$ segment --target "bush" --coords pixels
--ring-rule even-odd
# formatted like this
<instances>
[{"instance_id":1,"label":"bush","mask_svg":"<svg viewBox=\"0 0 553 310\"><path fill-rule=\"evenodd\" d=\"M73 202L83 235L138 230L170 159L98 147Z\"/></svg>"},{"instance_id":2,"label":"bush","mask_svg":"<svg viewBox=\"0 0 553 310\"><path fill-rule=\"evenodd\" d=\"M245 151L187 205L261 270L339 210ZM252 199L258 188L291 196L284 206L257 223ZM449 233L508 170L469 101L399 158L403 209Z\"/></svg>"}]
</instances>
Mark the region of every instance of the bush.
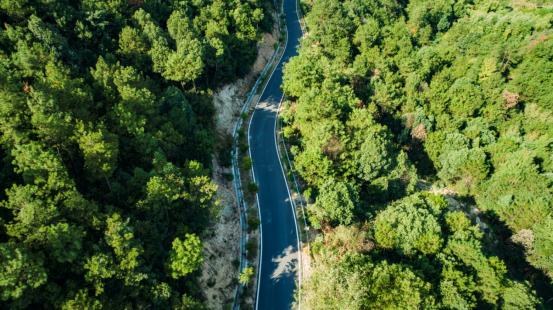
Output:
<instances>
[{"instance_id":1,"label":"bush","mask_svg":"<svg viewBox=\"0 0 553 310\"><path fill-rule=\"evenodd\" d=\"M252 165L252 159L249 157L244 157L242 161L242 168L246 170L247 170L251 169Z\"/></svg>"},{"instance_id":2,"label":"bush","mask_svg":"<svg viewBox=\"0 0 553 310\"><path fill-rule=\"evenodd\" d=\"M258 216L253 217L249 216L247 222L248 220L248 229L249 231L253 231L257 229L258 228L260 224L260 220L256 217Z\"/></svg>"},{"instance_id":3,"label":"bush","mask_svg":"<svg viewBox=\"0 0 553 310\"><path fill-rule=\"evenodd\" d=\"M247 186L247 190L248 192L253 194L257 193L259 189L258 185L254 182L250 182Z\"/></svg>"},{"instance_id":4,"label":"bush","mask_svg":"<svg viewBox=\"0 0 553 310\"><path fill-rule=\"evenodd\" d=\"M216 281L213 279L209 279L207 282L207 286L211 288L216 284Z\"/></svg>"},{"instance_id":5,"label":"bush","mask_svg":"<svg viewBox=\"0 0 553 310\"><path fill-rule=\"evenodd\" d=\"M239 144L239 150L241 154L243 154L247 153L248 149L249 148L247 143L245 141L241 141Z\"/></svg>"},{"instance_id":6,"label":"bush","mask_svg":"<svg viewBox=\"0 0 553 310\"><path fill-rule=\"evenodd\" d=\"M246 244L246 249L247 253L246 255L248 260L251 260L255 258L257 254L257 248L258 250L257 241L255 238L250 238Z\"/></svg>"}]
</instances>

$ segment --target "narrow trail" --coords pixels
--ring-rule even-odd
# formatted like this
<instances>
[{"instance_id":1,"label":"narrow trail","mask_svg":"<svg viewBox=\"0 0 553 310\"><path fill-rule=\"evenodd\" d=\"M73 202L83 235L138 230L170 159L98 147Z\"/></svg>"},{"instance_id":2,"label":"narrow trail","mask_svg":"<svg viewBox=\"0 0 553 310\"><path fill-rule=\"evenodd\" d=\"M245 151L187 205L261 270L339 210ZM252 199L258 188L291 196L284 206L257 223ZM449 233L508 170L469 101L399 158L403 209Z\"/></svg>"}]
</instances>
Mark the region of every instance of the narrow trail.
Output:
<instances>
[{"instance_id":1,"label":"narrow trail","mask_svg":"<svg viewBox=\"0 0 553 310\"><path fill-rule=\"evenodd\" d=\"M287 40L284 52L262 93L249 125L248 136L253 167L254 178L259 187L257 197L260 213L261 249L258 284L256 302L256 309L291 309L294 297L294 291L299 280L299 239L293 203L290 197L288 186L280 160L278 156L275 131L278 111L283 94L281 90L283 64L297 54L297 47L302 34L298 13L298 8L296 0L284 0L283 7L286 21L287 33Z\"/></svg>"}]
</instances>

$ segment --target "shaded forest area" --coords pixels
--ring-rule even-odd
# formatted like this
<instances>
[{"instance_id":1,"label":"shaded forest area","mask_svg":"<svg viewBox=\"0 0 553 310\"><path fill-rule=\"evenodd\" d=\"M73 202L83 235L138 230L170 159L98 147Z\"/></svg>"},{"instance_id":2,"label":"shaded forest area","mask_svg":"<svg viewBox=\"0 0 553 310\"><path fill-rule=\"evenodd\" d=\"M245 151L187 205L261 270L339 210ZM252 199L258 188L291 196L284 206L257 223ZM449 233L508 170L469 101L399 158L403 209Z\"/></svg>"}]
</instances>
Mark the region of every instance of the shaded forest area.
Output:
<instances>
[{"instance_id":1,"label":"shaded forest area","mask_svg":"<svg viewBox=\"0 0 553 310\"><path fill-rule=\"evenodd\" d=\"M290 98L283 115L285 123L284 134L291 142L296 167L306 186L306 194L313 202L308 208L311 225L324 231L312 244L313 270L301 293L302 306L311 309L406 309L435 308L530 309L553 306L553 8L546 0L419 0L403 1L381 0L318 0L304 2L308 32L301 45L299 56L291 60L285 68L284 89Z\"/></svg>"},{"instance_id":2,"label":"shaded forest area","mask_svg":"<svg viewBox=\"0 0 553 310\"><path fill-rule=\"evenodd\" d=\"M216 189L209 176L212 155L216 147L213 123L212 89L245 74L256 57L256 45L262 32L272 30L271 0L139 0L72 1L26 0L0 0L0 209L0 308L128 309L149 308L202 309L202 296L195 279L202 261L202 235L209 222Z\"/></svg>"}]
</instances>

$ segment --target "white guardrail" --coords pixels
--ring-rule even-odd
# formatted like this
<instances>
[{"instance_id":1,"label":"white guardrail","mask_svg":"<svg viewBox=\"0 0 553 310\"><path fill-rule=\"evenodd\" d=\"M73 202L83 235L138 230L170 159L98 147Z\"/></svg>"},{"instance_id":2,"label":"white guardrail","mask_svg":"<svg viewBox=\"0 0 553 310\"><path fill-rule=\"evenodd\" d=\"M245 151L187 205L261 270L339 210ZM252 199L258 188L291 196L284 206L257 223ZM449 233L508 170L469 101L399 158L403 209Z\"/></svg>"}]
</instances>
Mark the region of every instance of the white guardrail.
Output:
<instances>
[{"instance_id":1,"label":"white guardrail","mask_svg":"<svg viewBox=\"0 0 553 310\"><path fill-rule=\"evenodd\" d=\"M239 131L244 121L242 117L251 107L253 100L257 94L259 86L264 82L268 83L268 80L265 80L268 74L275 64L277 57L282 50L282 46L280 42L277 48L273 53L270 59L265 66L248 94L244 104L240 112L240 116L236 123L233 131L232 166L233 180L240 216L241 235L240 246L240 262L239 273L242 273L244 269L248 267L248 263L246 249L246 245L248 241L248 235L247 212L248 205L244 198L241 179L238 159L239 155ZM236 310L240 310L240 295L244 289L244 285L238 284L235 294L232 309ZM277 18L278 27L279 32L281 28L280 21L280 13ZM260 271L257 269L256 274Z\"/></svg>"}]
</instances>

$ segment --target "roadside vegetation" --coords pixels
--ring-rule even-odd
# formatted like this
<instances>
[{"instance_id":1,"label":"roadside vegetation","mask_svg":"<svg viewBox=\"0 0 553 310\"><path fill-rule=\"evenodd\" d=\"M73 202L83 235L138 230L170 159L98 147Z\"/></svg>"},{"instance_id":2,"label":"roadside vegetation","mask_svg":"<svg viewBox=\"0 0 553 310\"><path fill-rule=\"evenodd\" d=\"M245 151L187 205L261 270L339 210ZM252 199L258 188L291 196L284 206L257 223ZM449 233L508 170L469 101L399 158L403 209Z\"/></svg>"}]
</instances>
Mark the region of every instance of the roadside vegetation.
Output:
<instances>
[{"instance_id":1,"label":"roadside vegetation","mask_svg":"<svg viewBox=\"0 0 553 310\"><path fill-rule=\"evenodd\" d=\"M311 245L313 256L311 275L303 284L301 306L310 309L348 309L485 308L530 309L552 306L553 249L553 7L544 1L476 0L401 1L320 0L305 2L308 32L302 42L299 55L286 65L283 88L290 99L283 113L285 138L291 143L295 166L305 184L305 194L311 201L308 209L310 224L323 232Z\"/></svg>"},{"instance_id":2,"label":"roadside vegetation","mask_svg":"<svg viewBox=\"0 0 553 310\"><path fill-rule=\"evenodd\" d=\"M0 308L120 309L125 308L202 309L204 296L196 283L202 261L202 240L216 206L215 186L210 179L211 159L216 149L211 94L214 88L246 74L256 57L256 46L261 33L272 30L272 1L259 0L141 1L114 0L104 1L64 1L2 0L0 4L0 228ZM249 270L240 280L248 281L251 277Z\"/></svg>"}]
</instances>

